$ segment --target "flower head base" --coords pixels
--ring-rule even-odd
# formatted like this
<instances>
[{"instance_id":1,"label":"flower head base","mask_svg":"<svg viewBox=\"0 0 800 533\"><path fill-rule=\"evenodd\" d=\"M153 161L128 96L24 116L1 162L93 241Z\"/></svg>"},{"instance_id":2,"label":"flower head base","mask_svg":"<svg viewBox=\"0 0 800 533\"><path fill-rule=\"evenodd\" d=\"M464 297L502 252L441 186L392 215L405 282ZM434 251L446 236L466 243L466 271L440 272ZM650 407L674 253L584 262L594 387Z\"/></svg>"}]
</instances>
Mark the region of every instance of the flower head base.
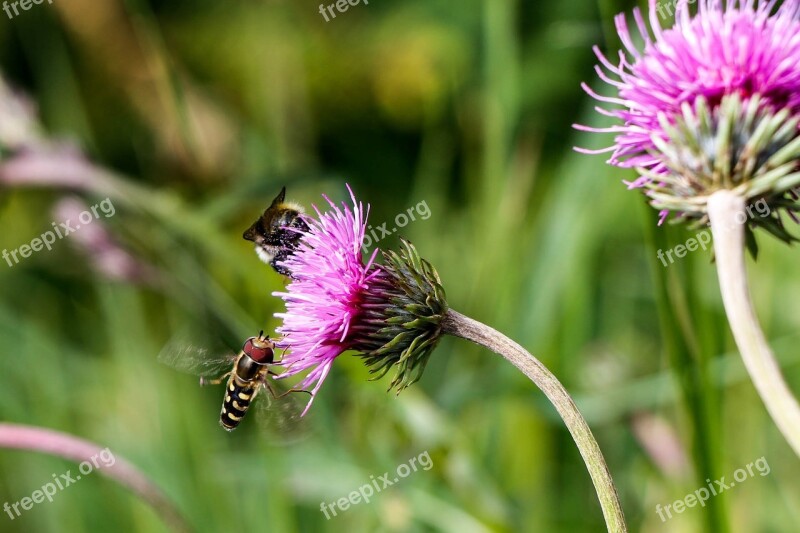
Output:
<instances>
[{"instance_id":1,"label":"flower head base","mask_svg":"<svg viewBox=\"0 0 800 533\"><path fill-rule=\"evenodd\" d=\"M774 216L753 218L750 223L770 229L779 223L778 208L798 210L792 190L800 184L800 137L798 133L800 114L792 116L787 108L774 113L757 95L744 102L738 95L725 96L719 106L712 110L704 97L700 97L693 106L684 103L681 115L670 120L663 113L659 118L667 140L654 135L652 152L663 162L663 169L660 173L642 167L637 170L650 180L645 185L652 204L657 209L681 212L682 218L704 224L708 222L706 205L709 196L719 189L730 189L750 203L764 198Z\"/></svg>"},{"instance_id":2,"label":"flower head base","mask_svg":"<svg viewBox=\"0 0 800 533\"><path fill-rule=\"evenodd\" d=\"M354 205L339 207L326 198L333 211L322 213L315 207L318 219L303 214L308 230L296 230L303 235L293 255L281 263L293 276L285 292L276 292L286 303L286 312L275 314L284 321L276 331L284 337L277 345L291 351L283 360L286 369L281 378L311 370L297 387L310 390L311 396L307 410L337 357L348 350L360 352L374 372L384 374L393 366L398 366L398 372L390 387L404 388L419 378L429 355L440 335L438 323L446 308L443 291L431 266L420 258L409 243L402 255L384 254L388 264L384 266L373 263L378 250L365 263L361 253L368 213L349 191Z\"/></svg>"},{"instance_id":3,"label":"flower head base","mask_svg":"<svg viewBox=\"0 0 800 533\"><path fill-rule=\"evenodd\" d=\"M678 0L674 27L662 28L657 15L664 8L654 0L649 0L649 28L639 9L633 14L644 45L642 50L635 43L623 14L616 17L617 31L629 55L620 52L617 64L594 48L602 66L595 67L599 77L617 91L617 97L600 96L584 84L584 89L598 101L620 106L615 109L596 108L602 114L615 118L622 123L610 128L575 127L587 131L616 133L615 144L599 152L613 152L608 164L638 170L641 175L629 188L647 188L656 208L681 212L683 219L696 220L705 216L705 197L715 189L726 188L746 192L748 198L764 197L783 198L790 187L791 161L797 162L796 147L789 148L797 133L796 117L800 116L800 0L785 0L778 8L775 1L741 0L697 0L697 13L691 14L688 0ZM772 169L766 160L784 147L782 175L771 184L781 188L767 187Z\"/></svg>"},{"instance_id":4,"label":"flower head base","mask_svg":"<svg viewBox=\"0 0 800 533\"><path fill-rule=\"evenodd\" d=\"M376 280L376 292L367 297L364 305L366 320L382 326L379 330L369 333L359 343L368 351L362 356L378 379L385 375L394 365L398 369L388 389L396 388L398 393L415 382L421 377L430 355L441 337L441 322L448 309L445 293L436 270L425 260L420 257L415 247L409 242L402 239L403 248L400 254L393 251L382 253L386 264L379 266L381 274Z\"/></svg>"}]
</instances>

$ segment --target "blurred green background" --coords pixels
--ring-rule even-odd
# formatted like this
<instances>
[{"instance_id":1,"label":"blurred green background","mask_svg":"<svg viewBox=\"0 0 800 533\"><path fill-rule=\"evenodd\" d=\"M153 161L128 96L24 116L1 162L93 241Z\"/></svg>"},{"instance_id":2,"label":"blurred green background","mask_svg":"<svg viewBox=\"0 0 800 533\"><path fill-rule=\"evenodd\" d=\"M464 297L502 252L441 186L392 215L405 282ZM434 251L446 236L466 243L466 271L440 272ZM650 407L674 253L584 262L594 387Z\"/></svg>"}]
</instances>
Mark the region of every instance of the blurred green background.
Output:
<instances>
[{"instance_id":1,"label":"blurred green background","mask_svg":"<svg viewBox=\"0 0 800 533\"><path fill-rule=\"evenodd\" d=\"M632 531L791 532L800 524L800 464L774 427L746 376L724 318L710 252L697 252L664 269L655 254L689 238L687 230L656 226L657 214L620 182L632 176L572 150L572 146L603 147L613 139L574 132L572 122L603 125L578 83L594 81L592 44L615 46L611 15L633 6L612 0L544 2L504 0L370 0L326 22L313 1L54 0L9 19L0 13L0 70L15 93L0 98L0 249L16 249L61 221L75 196L90 206L109 196L117 212L91 226L106 232L73 235L11 267L0 262L0 405L2 420L57 429L97 442L137 465L171 497L198 531L500 531L603 531L604 525L593 488L574 444L545 397L505 361L462 340L444 339L420 382L397 397L385 392L389 378L373 383L357 357L338 359L307 420L309 436L286 446L248 420L232 435L217 426L222 388L199 388L195 379L158 363L157 354L175 333L191 328L234 348L258 329L274 330L284 280L259 261L241 234L284 184L295 202L320 205L320 193L345 200L345 182L370 206L374 227L424 201L431 215L400 230L438 268L452 307L503 331L539 357L574 395L606 455ZM105 478L91 476L13 520L0 514L0 531L164 531L154 511ZM796 279L797 251L760 235L761 256L749 265L757 308L793 389L799 392L800 286ZM0 502L16 502L74 465L39 454L0 450ZM434 465L327 521L319 503L334 501L427 450ZM763 456L772 469L662 523L655 510ZM30 106L15 106L24 93ZM379 245L397 245L396 235Z\"/></svg>"}]
</instances>

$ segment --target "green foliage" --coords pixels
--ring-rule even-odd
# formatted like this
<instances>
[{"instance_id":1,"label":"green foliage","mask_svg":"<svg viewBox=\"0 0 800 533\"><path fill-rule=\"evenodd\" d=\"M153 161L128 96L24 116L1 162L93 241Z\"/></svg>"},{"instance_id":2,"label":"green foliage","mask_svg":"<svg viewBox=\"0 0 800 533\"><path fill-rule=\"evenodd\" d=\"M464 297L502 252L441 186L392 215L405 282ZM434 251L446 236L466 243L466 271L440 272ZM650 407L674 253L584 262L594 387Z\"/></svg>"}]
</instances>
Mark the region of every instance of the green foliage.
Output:
<instances>
[{"instance_id":1,"label":"green foliage","mask_svg":"<svg viewBox=\"0 0 800 533\"><path fill-rule=\"evenodd\" d=\"M424 200L431 218L410 223L379 244L395 250L406 236L439 273L451 306L512 336L542 360L575 396L608 459L632 531L709 531L730 521L738 531L794 531L800 466L768 417L743 370L728 331L708 251L664 268L653 249L685 242L688 232L655 228L655 211L641 217L643 197L620 184L627 176L571 149L603 141L570 130L570 123L595 120L578 83L593 76L590 45L602 42L612 2L603 2L603 20L590 2L533 3L508 0L415 0L362 4L326 23L313 4L301 2L178 2L55 0L0 23L0 67L7 79L36 101L49 139L71 139L98 165L111 170L116 214L100 221L131 256L155 269L155 279L130 282L107 279L71 237L11 267L0 261L0 406L3 420L56 428L97 442L137 465L172 497L200 531L353 531L601 531L604 523L588 475L568 434L541 393L503 361L460 340L442 339L420 380L398 397L385 393L390 377L374 384L358 357L337 360L308 417L310 437L286 446L248 420L231 435L216 424L223 392L157 363L157 355L174 333L190 327L236 348L246 336L276 328L283 279L258 260L241 234L284 184L293 201L321 205L320 193L344 200L346 181L370 207L374 228ZM161 531L163 526L147 506L100 476L92 475L13 521L0 513L0 531ZM751 271L757 306L793 389L800 392L796 250L764 238ZM75 193L92 205L106 196L86 190L18 187L0 190L0 249L16 249L50 228L56 202ZM74 465L31 453L0 451L0 502L16 502ZM654 510L697 489L704 479L727 475L764 455L772 474L747 480L705 508L692 507L663 525ZM434 464L326 521L319 503L335 501L427 450Z\"/></svg>"}]
</instances>

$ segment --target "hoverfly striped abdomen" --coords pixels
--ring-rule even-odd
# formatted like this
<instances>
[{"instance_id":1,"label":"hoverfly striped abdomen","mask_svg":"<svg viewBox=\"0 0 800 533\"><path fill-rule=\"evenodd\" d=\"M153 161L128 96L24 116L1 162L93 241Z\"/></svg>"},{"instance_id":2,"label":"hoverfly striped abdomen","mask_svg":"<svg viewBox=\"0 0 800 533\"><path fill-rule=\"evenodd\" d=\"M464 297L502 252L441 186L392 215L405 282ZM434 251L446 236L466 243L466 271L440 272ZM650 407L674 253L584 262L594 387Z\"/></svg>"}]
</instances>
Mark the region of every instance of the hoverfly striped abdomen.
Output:
<instances>
[{"instance_id":1,"label":"hoverfly striped abdomen","mask_svg":"<svg viewBox=\"0 0 800 533\"><path fill-rule=\"evenodd\" d=\"M232 431L237 427L246 413L258 389L258 382L240 384L234 375L230 377L227 388L220 416L220 423L225 430Z\"/></svg>"}]
</instances>

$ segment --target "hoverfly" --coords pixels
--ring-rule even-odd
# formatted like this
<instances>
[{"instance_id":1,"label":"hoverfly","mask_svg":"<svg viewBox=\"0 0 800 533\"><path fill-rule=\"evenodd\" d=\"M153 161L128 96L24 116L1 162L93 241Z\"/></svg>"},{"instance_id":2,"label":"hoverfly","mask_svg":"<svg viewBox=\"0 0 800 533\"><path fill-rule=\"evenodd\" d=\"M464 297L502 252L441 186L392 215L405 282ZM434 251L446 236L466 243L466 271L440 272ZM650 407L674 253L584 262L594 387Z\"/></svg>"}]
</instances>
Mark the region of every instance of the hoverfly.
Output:
<instances>
[{"instance_id":1,"label":"hoverfly","mask_svg":"<svg viewBox=\"0 0 800 533\"><path fill-rule=\"evenodd\" d=\"M275 343L261 331L257 337L251 337L246 340L238 354L209 357L209 350L187 342L174 342L163 349L158 360L179 370L199 375L201 386L225 383L226 388L220 415L220 424L228 433L237 428L259 394L265 398L258 403L258 419L283 433L298 422L304 406L293 393L311 393L301 389L284 389L280 383L270 377L279 375L272 368L281 365L280 361L275 361Z\"/></svg>"}]
</instances>

